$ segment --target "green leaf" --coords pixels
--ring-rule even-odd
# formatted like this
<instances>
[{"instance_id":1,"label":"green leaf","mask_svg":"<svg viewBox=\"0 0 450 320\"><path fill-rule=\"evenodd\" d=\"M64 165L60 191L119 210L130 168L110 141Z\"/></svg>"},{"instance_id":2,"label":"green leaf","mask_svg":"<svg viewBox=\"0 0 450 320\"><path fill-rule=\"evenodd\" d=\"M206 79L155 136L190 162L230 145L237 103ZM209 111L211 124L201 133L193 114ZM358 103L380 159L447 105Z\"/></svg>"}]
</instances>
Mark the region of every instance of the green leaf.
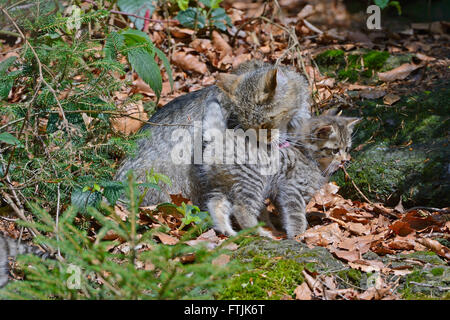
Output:
<instances>
[{"instance_id":1,"label":"green leaf","mask_svg":"<svg viewBox=\"0 0 450 320\"><path fill-rule=\"evenodd\" d=\"M15 137L9 133L5 132L0 134L0 141L11 145L20 145L20 141Z\"/></svg>"},{"instance_id":2,"label":"green leaf","mask_svg":"<svg viewBox=\"0 0 450 320\"><path fill-rule=\"evenodd\" d=\"M391 1L390 3L389 1L389 6L392 6L396 8L399 16L400 15L402 14L402 10L399 2L397 1Z\"/></svg>"},{"instance_id":3,"label":"green leaf","mask_svg":"<svg viewBox=\"0 0 450 320\"><path fill-rule=\"evenodd\" d=\"M125 187L123 183L119 181L109 181L107 182L102 182L101 185L102 185L104 189L103 191L103 195L111 205L115 205L117 201L121 196L124 193Z\"/></svg>"},{"instance_id":4,"label":"green leaf","mask_svg":"<svg viewBox=\"0 0 450 320\"><path fill-rule=\"evenodd\" d=\"M139 16L144 17L147 10L149 10L151 15L155 8L151 0L118 0L117 5L119 6L120 10L129 13ZM144 26L145 20L137 18L130 16L127 17L134 23L136 29L142 30Z\"/></svg>"},{"instance_id":5,"label":"green leaf","mask_svg":"<svg viewBox=\"0 0 450 320\"><path fill-rule=\"evenodd\" d=\"M162 61L165 69L168 75L169 81L171 88L172 91L173 89L173 77L171 67L169 61L166 56L162 51L155 47L155 49L154 49L156 54Z\"/></svg>"},{"instance_id":6,"label":"green leaf","mask_svg":"<svg viewBox=\"0 0 450 320\"><path fill-rule=\"evenodd\" d=\"M214 9L219 8L220 4L223 1L221 0L200 0L200 2L204 4L209 8L210 8Z\"/></svg>"},{"instance_id":7,"label":"green leaf","mask_svg":"<svg viewBox=\"0 0 450 320\"><path fill-rule=\"evenodd\" d=\"M227 30L226 29L226 25L230 26L232 25L230 17L226 14L226 11L222 8L218 8L213 10L212 11L211 17L210 19L215 27L223 31Z\"/></svg>"},{"instance_id":8,"label":"green leaf","mask_svg":"<svg viewBox=\"0 0 450 320\"><path fill-rule=\"evenodd\" d=\"M374 0L374 3L382 9L385 9L383 8L387 7L388 4L390 0Z\"/></svg>"},{"instance_id":9,"label":"green leaf","mask_svg":"<svg viewBox=\"0 0 450 320\"><path fill-rule=\"evenodd\" d=\"M127 29L120 32L121 35L124 36L124 39L127 46L129 46L137 44L147 44L153 48L153 44L147 33L138 30L132 29Z\"/></svg>"},{"instance_id":10,"label":"green leaf","mask_svg":"<svg viewBox=\"0 0 450 320\"><path fill-rule=\"evenodd\" d=\"M8 58L1 62L0 63L0 76L2 73L5 74L8 68L14 63L17 58L18 57L12 56Z\"/></svg>"},{"instance_id":11,"label":"green leaf","mask_svg":"<svg viewBox=\"0 0 450 320\"><path fill-rule=\"evenodd\" d=\"M206 25L206 19L203 13L197 8L188 8L187 10L181 11L180 11L176 17L177 20L184 26L193 29L197 24L197 28L200 29L204 28Z\"/></svg>"},{"instance_id":12,"label":"green leaf","mask_svg":"<svg viewBox=\"0 0 450 320\"><path fill-rule=\"evenodd\" d=\"M71 204L76 207L82 213L86 213L87 206L88 207L98 207L101 201L102 195L100 192L94 192L88 191L84 192L80 189L76 189L72 192L71 199Z\"/></svg>"},{"instance_id":13,"label":"green leaf","mask_svg":"<svg viewBox=\"0 0 450 320\"><path fill-rule=\"evenodd\" d=\"M181 11L182 9L183 11L187 9L189 4L189 0L177 0L177 4Z\"/></svg>"},{"instance_id":14,"label":"green leaf","mask_svg":"<svg viewBox=\"0 0 450 320\"><path fill-rule=\"evenodd\" d=\"M148 51L142 48L134 48L128 52L128 60L133 68L142 79L150 86L157 96L159 98L162 88L162 80L159 67L154 58Z\"/></svg>"}]
</instances>

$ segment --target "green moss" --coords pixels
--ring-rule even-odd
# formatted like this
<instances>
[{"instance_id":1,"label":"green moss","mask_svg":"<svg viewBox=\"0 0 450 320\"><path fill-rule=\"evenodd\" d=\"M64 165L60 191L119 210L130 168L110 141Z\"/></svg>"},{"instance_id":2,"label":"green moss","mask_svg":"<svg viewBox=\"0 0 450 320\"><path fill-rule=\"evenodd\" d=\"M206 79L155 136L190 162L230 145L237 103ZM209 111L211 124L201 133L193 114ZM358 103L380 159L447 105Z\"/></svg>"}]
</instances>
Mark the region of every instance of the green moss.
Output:
<instances>
[{"instance_id":1,"label":"green moss","mask_svg":"<svg viewBox=\"0 0 450 320\"><path fill-rule=\"evenodd\" d=\"M348 81L353 82L357 81L358 79L358 72L355 70L350 69L346 69L344 70L340 70L338 73L338 78L339 80L343 80L348 79Z\"/></svg>"},{"instance_id":2,"label":"green moss","mask_svg":"<svg viewBox=\"0 0 450 320\"><path fill-rule=\"evenodd\" d=\"M320 64L324 64L341 65L345 64L344 51L340 50L327 50L320 54L316 57L316 61Z\"/></svg>"},{"instance_id":3,"label":"green moss","mask_svg":"<svg viewBox=\"0 0 450 320\"><path fill-rule=\"evenodd\" d=\"M437 254L431 251L418 251L409 254L403 255L405 254L401 254L401 257L403 257L407 259L413 259L420 260L420 261L434 265L444 265L445 263Z\"/></svg>"},{"instance_id":4,"label":"green moss","mask_svg":"<svg viewBox=\"0 0 450 320\"><path fill-rule=\"evenodd\" d=\"M412 58L412 54L403 54L399 55L390 55L386 60L384 64L380 70L379 71L383 72L388 71L397 67L405 63L407 63L411 62Z\"/></svg>"},{"instance_id":5,"label":"green moss","mask_svg":"<svg viewBox=\"0 0 450 320\"><path fill-rule=\"evenodd\" d=\"M344 281L351 284L356 286L360 286L362 277L362 275L360 271L355 269L345 269L347 270L342 270L337 273L338 277L342 279Z\"/></svg>"},{"instance_id":6,"label":"green moss","mask_svg":"<svg viewBox=\"0 0 450 320\"><path fill-rule=\"evenodd\" d=\"M444 271L444 269L442 268L433 268L430 272L435 276L439 276L443 275Z\"/></svg>"},{"instance_id":7,"label":"green moss","mask_svg":"<svg viewBox=\"0 0 450 320\"><path fill-rule=\"evenodd\" d=\"M381 69L388 58L389 56L389 52L385 51L380 52L380 51L371 50L363 56L364 62L365 67L369 69L376 70L377 70Z\"/></svg>"},{"instance_id":8,"label":"green moss","mask_svg":"<svg viewBox=\"0 0 450 320\"><path fill-rule=\"evenodd\" d=\"M450 281L449 276L449 267L437 267L439 268L423 269L417 269L405 277L404 284L399 291L404 299L450 299L450 293L445 289L448 285ZM424 286L418 285L421 283L427 284Z\"/></svg>"},{"instance_id":9,"label":"green moss","mask_svg":"<svg viewBox=\"0 0 450 320\"><path fill-rule=\"evenodd\" d=\"M237 299L241 300L256 299L279 299L285 295L292 295L296 287L303 282L302 272L305 266L290 259L282 260L275 258L268 259L265 257L257 256L253 258L252 269L236 276L218 298L221 299Z\"/></svg>"}]
</instances>

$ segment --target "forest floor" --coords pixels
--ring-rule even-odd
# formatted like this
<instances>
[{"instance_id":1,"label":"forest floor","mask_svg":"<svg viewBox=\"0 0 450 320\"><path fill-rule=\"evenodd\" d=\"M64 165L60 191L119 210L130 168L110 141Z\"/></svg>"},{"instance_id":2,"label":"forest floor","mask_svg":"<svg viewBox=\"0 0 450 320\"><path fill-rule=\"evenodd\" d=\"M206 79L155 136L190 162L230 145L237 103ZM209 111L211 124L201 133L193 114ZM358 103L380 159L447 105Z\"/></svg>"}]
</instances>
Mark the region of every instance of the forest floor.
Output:
<instances>
[{"instance_id":1,"label":"forest floor","mask_svg":"<svg viewBox=\"0 0 450 320\"><path fill-rule=\"evenodd\" d=\"M234 26L225 32L218 30L198 32L175 23L165 24L154 22L146 23L144 28L154 43L164 51L170 59L173 70L174 90L171 89L167 74L163 74L163 85L158 107L162 107L176 97L214 84L218 72L228 72L241 63L253 59L259 59L291 65L307 76L313 98L312 111L318 114L332 107L339 107L346 114L363 114L360 109L369 103L386 108L401 108L411 96L432 94L449 89L449 24L444 22L412 23L386 16L382 30L368 31L364 26L367 15L363 12L350 13L342 2L310 1L302 10L298 9L302 1L282 0L265 4L258 2L225 1L221 4L227 11ZM215 263L224 265L236 257L248 266L246 270L234 276L232 284L216 298L232 299L450 299L450 216L448 208L448 195L437 208L418 202L410 209L405 209L401 195L394 203L388 201L393 193L383 194L364 185L349 170L319 191L308 205L310 228L296 240L284 240L284 233L275 231L273 241L252 236L246 236L231 248L232 253L223 256ZM173 245L179 242L183 233L180 229L182 215L154 207L141 208L141 223L150 227L169 226L171 230L158 236L161 243ZM132 77L132 86L117 94L117 100L138 93L143 95L143 103L155 101L156 95L143 80L130 71L125 77ZM227 239L210 229L191 243L206 242L215 247ZM116 129L135 127L129 134L139 130L134 120L125 117L116 121ZM18 236L18 231L13 222L1 220L0 228ZM367 141L360 140L352 152L353 158L366 147ZM173 194L173 202L177 205L190 200ZM118 215L127 215L127 209L116 205ZM124 16L117 15L112 23L123 24ZM157 220L145 220L145 214L150 210ZM156 21L165 19L156 10L152 17ZM448 109L448 101L443 100L444 105L436 108ZM440 133L448 143L448 131ZM276 209L269 204L270 212L277 214ZM89 1L81 2L88 7L93 4ZM0 52L1 60L9 57ZM448 114L441 118L448 123ZM341 196L340 187L346 190Z\"/></svg>"}]
</instances>

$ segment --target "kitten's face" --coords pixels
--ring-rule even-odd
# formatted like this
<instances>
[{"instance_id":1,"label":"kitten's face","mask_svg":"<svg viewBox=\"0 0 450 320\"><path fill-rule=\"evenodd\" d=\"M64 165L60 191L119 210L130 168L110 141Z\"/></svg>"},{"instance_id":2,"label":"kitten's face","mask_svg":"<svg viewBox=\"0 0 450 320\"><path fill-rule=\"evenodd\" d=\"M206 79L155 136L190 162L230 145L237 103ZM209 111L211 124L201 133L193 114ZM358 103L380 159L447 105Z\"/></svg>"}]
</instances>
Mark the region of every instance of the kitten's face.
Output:
<instances>
[{"instance_id":1,"label":"kitten's face","mask_svg":"<svg viewBox=\"0 0 450 320\"><path fill-rule=\"evenodd\" d=\"M351 136L353 131L354 125L361 120L357 118L353 118L334 116L319 116L308 120L305 129L309 132L305 135L306 139L306 142L313 152L314 156L318 163L324 175L330 175L346 162L350 161L351 157L349 153L352 141L351 140Z\"/></svg>"}]
</instances>

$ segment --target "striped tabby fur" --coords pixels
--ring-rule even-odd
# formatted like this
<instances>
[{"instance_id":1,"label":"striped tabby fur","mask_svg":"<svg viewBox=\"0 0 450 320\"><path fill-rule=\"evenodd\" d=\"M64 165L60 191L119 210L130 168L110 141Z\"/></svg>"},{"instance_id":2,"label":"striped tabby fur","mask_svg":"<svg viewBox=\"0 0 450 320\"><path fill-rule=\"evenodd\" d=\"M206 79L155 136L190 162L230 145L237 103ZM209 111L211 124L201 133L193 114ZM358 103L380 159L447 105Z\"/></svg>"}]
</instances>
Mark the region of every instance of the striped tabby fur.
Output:
<instances>
[{"instance_id":1,"label":"striped tabby fur","mask_svg":"<svg viewBox=\"0 0 450 320\"><path fill-rule=\"evenodd\" d=\"M6 285L9 279L9 258L14 258L18 255L27 254L33 254L39 256L44 256L46 253L40 250L39 248L18 242L18 241L6 236L0 235L0 288Z\"/></svg>"},{"instance_id":2,"label":"striped tabby fur","mask_svg":"<svg viewBox=\"0 0 450 320\"><path fill-rule=\"evenodd\" d=\"M201 133L201 129L196 130L195 123L201 123L204 127L204 111L206 107L206 102L216 98L228 121L228 128L240 128L244 130L261 127L272 128L277 128L284 132L290 121L295 122L297 118L310 118L310 109L308 85L304 77L291 68L279 65L277 66L255 60L240 65L232 74L219 74L216 85L178 97L156 112L142 130L151 130L151 137L140 140L136 156L125 159L115 175L116 180L126 180L126 174L130 169L135 172L138 181L145 182L146 172L154 171L168 176L172 180L172 185L167 187L167 193L154 190L148 190L141 205L148 205L170 201L168 194L181 194L196 203L200 203L203 193L200 186L203 182L196 179L196 170L194 160L194 151L198 147L193 143ZM185 149L192 159L191 164L175 164L171 157L171 151L181 142L172 140L172 135L174 131L181 128L187 129L192 140Z\"/></svg>"},{"instance_id":3,"label":"striped tabby fur","mask_svg":"<svg viewBox=\"0 0 450 320\"><path fill-rule=\"evenodd\" d=\"M205 164L200 168L202 177L206 184L205 193L207 193L206 206L212 217L216 230L227 235L233 235L237 232L232 228L231 218L235 219L240 228L249 228L258 225L261 212L265 209L264 199L271 198L281 212L282 222L289 239L306 231L307 223L305 209L308 202L312 196L327 180L327 176L337 169L341 163L350 160L348 153L351 143L351 133L354 125L359 119L331 116L321 116L302 120L298 128L287 135L288 147L280 147L276 144L271 144L280 150L280 165L277 173L270 175L261 175L259 164L223 164L219 163ZM219 103L211 100L204 115L208 118L204 123L209 125L204 126L204 150L213 153L209 148L212 143L212 137L208 135L211 129L225 131L226 125ZM271 236L268 232L260 228L259 233L264 236ZM266 153L258 151L258 158L262 159ZM229 137L224 137L225 143L229 143Z\"/></svg>"}]
</instances>

